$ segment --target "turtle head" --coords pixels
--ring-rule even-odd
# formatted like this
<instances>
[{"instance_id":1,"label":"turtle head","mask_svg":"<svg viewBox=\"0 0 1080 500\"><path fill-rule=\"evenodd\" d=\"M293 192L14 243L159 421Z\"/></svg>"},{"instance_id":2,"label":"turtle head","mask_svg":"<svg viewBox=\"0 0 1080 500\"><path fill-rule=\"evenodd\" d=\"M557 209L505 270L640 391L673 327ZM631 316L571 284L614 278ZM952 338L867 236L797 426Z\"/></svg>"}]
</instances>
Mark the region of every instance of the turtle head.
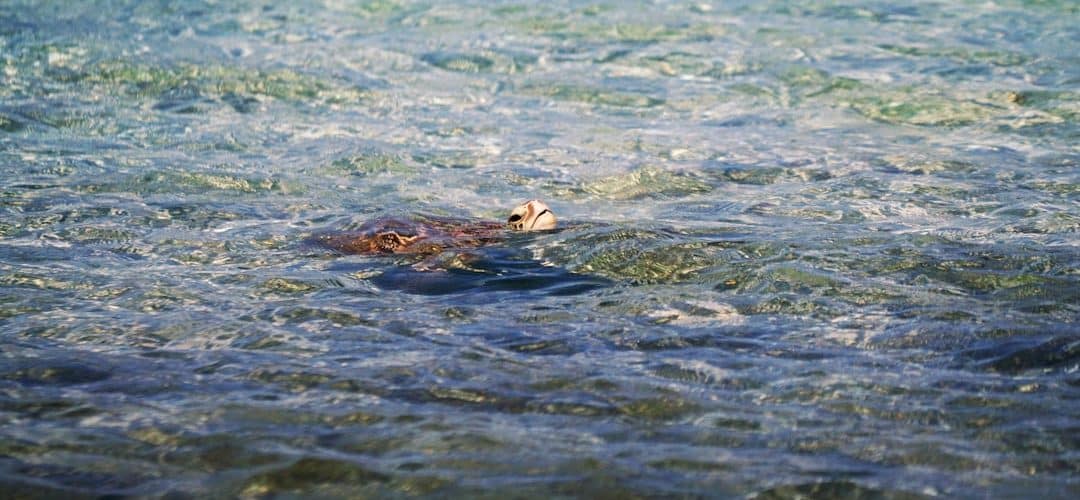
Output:
<instances>
[{"instance_id":1,"label":"turtle head","mask_svg":"<svg viewBox=\"0 0 1080 500\"><path fill-rule=\"evenodd\" d=\"M546 204L538 200L531 200L513 209L507 223L510 228L514 230L526 231L541 230L550 230L556 228L556 217Z\"/></svg>"}]
</instances>

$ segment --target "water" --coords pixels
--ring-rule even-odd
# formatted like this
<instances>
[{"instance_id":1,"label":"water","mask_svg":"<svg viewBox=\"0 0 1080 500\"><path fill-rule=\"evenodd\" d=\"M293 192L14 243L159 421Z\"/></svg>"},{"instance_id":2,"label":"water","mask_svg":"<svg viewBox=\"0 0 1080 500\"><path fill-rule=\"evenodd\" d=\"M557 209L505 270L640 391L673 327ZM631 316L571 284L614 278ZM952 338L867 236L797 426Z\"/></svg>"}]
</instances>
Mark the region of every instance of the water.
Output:
<instances>
[{"instance_id":1,"label":"water","mask_svg":"<svg viewBox=\"0 0 1080 500\"><path fill-rule=\"evenodd\" d=\"M711 497L1071 497L1080 492L1080 250L1080 30L1078 5L1069 1L921 2L529 2L7 2L0 3L0 476L6 497L62 496ZM301 242L312 233L352 229L373 217L417 213L500 220L517 202L544 199L564 222L558 232L512 236L501 245L417 260L337 255Z\"/></svg>"}]
</instances>

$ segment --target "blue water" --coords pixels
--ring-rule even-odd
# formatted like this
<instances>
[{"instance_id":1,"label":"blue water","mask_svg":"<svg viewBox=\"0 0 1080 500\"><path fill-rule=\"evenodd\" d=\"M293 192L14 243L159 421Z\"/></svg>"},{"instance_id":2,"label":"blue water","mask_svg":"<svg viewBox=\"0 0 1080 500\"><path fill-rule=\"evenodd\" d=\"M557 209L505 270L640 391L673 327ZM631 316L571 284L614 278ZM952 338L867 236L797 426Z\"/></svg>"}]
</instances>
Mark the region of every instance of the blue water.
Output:
<instances>
[{"instance_id":1,"label":"blue water","mask_svg":"<svg viewBox=\"0 0 1080 500\"><path fill-rule=\"evenodd\" d=\"M1076 497L1080 488L1080 7L1070 1L886 2L240 2L6 2L0 4L0 497L152 497L873 497ZM417 214L503 221L512 206L535 197L548 202L562 223L555 232L509 235L496 245L424 257L344 255L305 243L313 235L354 230L373 217Z\"/></svg>"}]
</instances>

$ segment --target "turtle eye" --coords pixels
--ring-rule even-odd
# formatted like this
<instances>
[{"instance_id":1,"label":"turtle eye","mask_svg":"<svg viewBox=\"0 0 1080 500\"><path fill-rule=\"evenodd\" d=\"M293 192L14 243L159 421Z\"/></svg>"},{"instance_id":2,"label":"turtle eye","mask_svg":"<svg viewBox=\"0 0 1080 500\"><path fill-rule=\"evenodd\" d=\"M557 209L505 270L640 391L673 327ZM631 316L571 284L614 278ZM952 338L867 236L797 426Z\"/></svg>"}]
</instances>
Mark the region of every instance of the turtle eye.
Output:
<instances>
[{"instance_id":1,"label":"turtle eye","mask_svg":"<svg viewBox=\"0 0 1080 500\"><path fill-rule=\"evenodd\" d=\"M522 215L518 214L512 214L508 220L508 222L512 223L520 221L522 217Z\"/></svg>"}]
</instances>

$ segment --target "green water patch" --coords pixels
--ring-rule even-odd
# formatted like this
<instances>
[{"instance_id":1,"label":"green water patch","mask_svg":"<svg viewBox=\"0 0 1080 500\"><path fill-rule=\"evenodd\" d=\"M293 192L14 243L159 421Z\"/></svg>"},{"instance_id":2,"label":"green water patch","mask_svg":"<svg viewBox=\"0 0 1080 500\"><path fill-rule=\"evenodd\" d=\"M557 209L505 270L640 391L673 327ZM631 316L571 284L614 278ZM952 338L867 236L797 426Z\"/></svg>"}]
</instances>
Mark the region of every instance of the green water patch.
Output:
<instances>
[{"instance_id":1,"label":"green water patch","mask_svg":"<svg viewBox=\"0 0 1080 500\"><path fill-rule=\"evenodd\" d=\"M756 107L760 107L767 108L775 106L785 106L791 103L787 100L782 98L780 90L771 86L763 84L753 83L737 80L726 87L725 90L731 94L731 100L748 104L752 104Z\"/></svg>"},{"instance_id":2,"label":"green water patch","mask_svg":"<svg viewBox=\"0 0 1080 500\"><path fill-rule=\"evenodd\" d=\"M265 466L255 470L262 470L246 479L234 496L241 497L283 497L345 498L350 497L377 498L403 498L435 494L444 490L452 484L449 480L430 475L422 475L405 468L406 474L396 475L381 471L358 462L336 457L331 458L305 457L287 466L271 468ZM415 467L424 468L424 464L414 463Z\"/></svg>"},{"instance_id":3,"label":"green water patch","mask_svg":"<svg viewBox=\"0 0 1080 500\"><path fill-rule=\"evenodd\" d=\"M626 50L618 50L610 52L595 61L600 64L611 63L649 69L659 75L669 77L693 76L720 79L727 79L750 74L761 70L761 65L754 62L716 60L714 56L685 52L670 52L665 54L634 57L632 51Z\"/></svg>"},{"instance_id":4,"label":"green water patch","mask_svg":"<svg viewBox=\"0 0 1080 500\"><path fill-rule=\"evenodd\" d=\"M278 385L291 392L298 393L306 391L334 382L336 378L325 373L314 371L295 370L287 367L257 367L247 374L247 378L258 383ZM237 409L245 413L241 416L245 419L264 421L271 423L308 423L316 416L302 412L276 411L272 412L262 411L258 408L244 408Z\"/></svg>"},{"instance_id":5,"label":"green water patch","mask_svg":"<svg viewBox=\"0 0 1080 500\"><path fill-rule=\"evenodd\" d=\"M678 246L646 249L622 248L610 248L604 251L594 253L583 263L573 270L583 273L593 273L638 284L677 282L687 281L696 277L700 271L709 267L712 263L708 256L693 252L688 252Z\"/></svg>"},{"instance_id":6,"label":"green water patch","mask_svg":"<svg viewBox=\"0 0 1080 500\"><path fill-rule=\"evenodd\" d=\"M232 66L183 63L170 66L156 66L123 61L103 61L86 67L79 73L71 77L74 83L93 86L137 97L156 98L176 98L178 93L195 97L202 95L222 99L240 112L252 109L251 96L268 97L291 103L344 104L356 104L371 96L368 90L329 79L322 78L288 69L261 70Z\"/></svg>"},{"instance_id":7,"label":"green water patch","mask_svg":"<svg viewBox=\"0 0 1080 500\"><path fill-rule=\"evenodd\" d=\"M1024 109L1030 109L1040 111L1074 125L1080 124L1080 92L1060 90L1044 90L1030 89L1028 90L998 92L991 95L993 101L1008 103Z\"/></svg>"},{"instance_id":8,"label":"green water patch","mask_svg":"<svg viewBox=\"0 0 1080 500\"><path fill-rule=\"evenodd\" d=\"M21 298L17 298L13 296L0 296L0 321L25 315L35 315L45 311L46 304L24 304L25 300Z\"/></svg>"},{"instance_id":9,"label":"green water patch","mask_svg":"<svg viewBox=\"0 0 1080 500\"><path fill-rule=\"evenodd\" d=\"M33 273L18 272L6 273L0 276L0 286L18 288L26 288L51 291L55 292L80 290L81 291L91 291L95 288L93 284L84 282L66 280L51 276Z\"/></svg>"},{"instance_id":10,"label":"green water patch","mask_svg":"<svg viewBox=\"0 0 1080 500\"><path fill-rule=\"evenodd\" d=\"M623 108L636 108L641 109L658 107L664 104L666 100L640 93L614 90L569 84L541 83L532 83L517 89L520 94L550 98L557 100L581 103L604 107Z\"/></svg>"},{"instance_id":11,"label":"green water patch","mask_svg":"<svg viewBox=\"0 0 1080 500\"><path fill-rule=\"evenodd\" d=\"M902 88L881 94L856 97L846 101L850 107L867 118L885 123L924 126L939 126L948 127L972 125L986 120L992 116L992 112L984 105L975 102L956 99L940 93L929 92L914 88Z\"/></svg>"},{"instance_id":12,"label":"green water patch","mask_svg":"<svg viewBox=\"0 0 1080 500\"><path fill-rule=\"evenodd\" d=\"M554 198L570 199L594 198L619 201L661 198L678 198L711 191L712 187L707 181L692 173L671 171L647 165L628 173L608 176L569 185L557 185L549 188Z\"/></svg>"},{"instance_id":13,"label":"green water patch","mask_svg":"<svg viewBox=\"0 0 1080 500\"><path fill-rule=\"evenodd\" d=\"M1040 213L1036 211L1032 213L1039 215L1032 220L1008 225L1008 230L1014 232L1036 234L1073 234L1080 233L1080 216L1062 212Z\"/></svg>"},{"instance_id":14,"label":"green water patch","mask_svg":"<svg viewBox=\"0 0 1080 500\"><path fill-rule=\"evenodd\" d=\"M891 124L936 127L949 127L966 126L981 123L995 116L995 112L985 104L971 100L954 97L945 92L912 87L904 87L871 93L840 98L838 102L849 107L865 117L872 120Z\"/></svg>"},{"instance_id":15,"label":"green water patch","mask_svg":"<svg viewBox=\"0 0 1080 500\"><path fill-rule=\"evenodd\" d=\"M571 243L576 247L591 249L582 252L572 268L575 272L600 275L606 277L638 284L681 282L688 281L698 276L701 271L715 264L710 252L695 243L682 243L670 242L659 245L656 239L658 235L636 230L621 230L598 237L587 238Z\"/></svg>"},{"instance_id":16,"label":"green water patch","mask_svg":"<svg viewBox=\"0 0 1080 500\"><path fill-rule=\"evenodd\" d=\"M680 419L701 411L701 406L687 399L674 394L666 394L660 396L638 399L617 403L618 412L628 417L648 421L667 421Z\"/></svg>"},{"instance_id":17,"label":"green water patch","mask_svg":"<svg viewBox=\"0 0 1080 500\"><path fill-rule=\"evenodd\" d=\"M1043 371L1054 369L1068 370L1080 360L1080 342L1063 331L1060 335L1048 338L1042 335L1026 336L1017 336L1008 341L977 346L964 352L963 359L973 362L982 369L1001 373L1014 374Z\"/></svg>"},{"instance_id":18,"label":"green water patch","mask_svg":"<svg viewBox=\"0 0 1080 500\"><path fill-rule=\"evenodd\" d=\"M1067 257L1059 255L1015 255L981 251L968 251L947 240L930 237L925 239L920 248L934 249L935 255L943 248L952 249L950 256L929 255L919 248L891 248L863 263L859 268L872 275L901 276L898 281L912 288L912 295L907 301L916 300L919 294L947 304L959 297L970 296L992 304L1047 317L1069 318L1071 305L1080 299L1080 288L1068 278L1070 266ZM947 307L934 313L939 320L950 321L969 318L965 313Z\"/></svg>"},{"instance_id":19,"label":"green water patch","mask_svg":"<svg viewBox=\"0 0 1080 500\"><path fill-rule=\"evenodd\" d=\"M113 110L90 103L81 103L58 99L48 104L28 104L10 107L0 106L0 131L11 133L35 132L44 129L62 129L97 136L113 136L127 129L126 124L117 121Z\"/></svg>"},{"instance_id":20,"label":"green water patch","mask_svg":"<svg viewBox=\"0 0 1080 500\"><path fill-rule=\"evenodd\" d=\"M21 120L11 115L0 113L0 131L8 133L19 132L27 128L26 124Z\"/></svg>"},{"instance_id":21,"label":"green water patch","mask_svg":"<svg viewBox=\"0 0 1080 500\"><path fill-rule=\"evenodd\" d=\"M1003 50L976 50L954 47L922 47L887 44L882 44L877 47L890 52L916 58L929 58L950 59L961 64L990 64L996 66L1006 67L1023 65L1031 61L1031 57L1021 53Z\"/></svg>"},{"instance_id":22,"label":"green water patch","mask_svg":"<svg viewBox=\"0 0 1080 500\"><path fill-rule=\"evenodd\" d=\"M868 86L853 78L834 76L823 70L802 66L794 66L781 71L777 76L779 81L791 92L807 97L860 90L868 88Z\"/></svg>"},{"instance_id":23,"label":"green water patch","mask_svg":"<svg viewBox=\"0 0 1080 500\"><path fill-rule=\"evenodd\" d=\"M258 287L260 295L264 296L269 295L273 296L284 295L303 295L325 288L325 286L307 281L287 278L278 277L265 280Z\"/></svg>"},{"instance_id":24,"label":"green water patch","mask_svg":"<svg viewBox=\"0 0 1080 500\"><path fill-rule=\"evenodd\" d=\"M763 82L754 82L738 79L726 87L735 99L749 97L766 105L786 107L798 107L813 99L834 99L838 96L855 94L865 92L869 86L853 78L834 76L823 70L805 66L789 66L769 69L773 80Z\"/></svg>"},{"instance_id":25,"label":"green water patch","mask_svg":"<svg viewBox=\"0 0 1080 500\"><path fill-rule=\"evenodd\" d=\"M121 300L120 304L132 310L147 313L155 313L169 311L182 311L196 309L207 304L205 298L197 292L183 288L167 286L149 288L131 292ZM174 332L178 335L187 335L190 331L186 327ZM167 328L154 333L154 336L163 336L170 332Z\"/></svg>"},{"instance_id":26,"label":"green water patch","mask_svg":"<svg viewBox=\"0 0 1080 500\"><path fill-rule=\"evenodd\" d=\"M11 221L0 221L0 237L7 238L11 238L21 236L26 234L28 230L24 228L21 222Z\"/></svg>"},{"instance_id":27,"label":"green water patch","mask_svg":"<svg viewBox=\"0 0 1080 500\"><path fill-rule=\"evenodd\" d=\"M5 496L12 498L52 498L106 496L115 492L130 491L153 481L157 476L154 467L146 465L146 457L139 453L125 448L110 440L96 439L93 444L71 445L72 439L62 445L35 444L27 460L5 456L5 468L15 472L14 479L5 479Z\"/></svg>"},{"instance_id":28,"label":"green water patch","mask_svg":"<svg viewBox=\"0 0 1080 500\"><path fill-rule=\"evenodd\" d=\"M440 169L472 169L478 166L483 159L477 152L469 150L437 150L439 151L417 152L412 154L411 159L418 164Z\"/></svg>"},{"instance_id":29,"label":"green water patch","mask_svg":"<svg viewBox=\"0 0 1080 500\"><path fill-rule=\"evenodd\" d=\"M790 248L757 244L738 243L730 245L729 253L715 255L713 266L699 273L694 281L712 287L716 292L729 294L742 314L782 313L789 314L831 314L853 306L885 305L904 302L909 299L899 287L878 286L852 279L863 271L856 269L837 270L835 264L823 264Z\"/></svg>"},{"instance_id":30,"label":"green water patch","mask_svg":"<svg viewBox=\"0 0 1080 500\"><path fill-rule=\"evenodd\" d=\"M442 69L455 72L472 73L487 72L496 64L492 58L472 54L441 52L423 54L420 59L424 62Z\"/></svg>"},{"instance_id":31,"label":"green water patch","mask_svg":"<svg viewBox=\"0 0 1080 500\"><path fill-rule=\"evenodd\" d=\"M797 221L819 223L863 223L866 217L856 210L848 209L842 206L831 207L827 206L819 207L800 203L786 204L777 204L769 202L762 202L748 208L747 212L751 214L773 217L793 219Z\"/></svg>"},{"instance_id":32,"label":"green water patch","mask_svg":"<svg viewBox=\"0 0 1080 500\"><path fill-rule=\"evenodd\" d=\"M284 307L256 314L255 319L267 321L276 325L284 325L301 324L311 322L325 322L338 328L362 325L367 326L376 326L378 323L348 311L330 308L290 307ZM294 292L305 292L316 288L307 284L294 282L283 282L279 277L273 282L269 280L263 283L264 287L273 288L279 291Z\"/></svg>"},{"instance_id":33,"label":"green water patch","mask_svg":"<svg viewBox=\"0 0 1080 500\"><path fill-rule=\"evenodd\" d=\"M605 9L615 8L610 6L589 6L572 13L546 14L518 16L519 12L503 11L504 16L514 18L509 23L518 30L529 34L545 36L560 40L571 40L583 43L620 43L653 44L661 42L687 42L712 40L725 34L724 28L712 23L681 23L597 22L596 17Z\"/></svg>"},{"instance_id":34,"label":"green water patch","mask_svg":"<svg viewBox=\"0 0 1080 500\"><path fill-rule=\"evenodd\" d=\"M707 175L718 182L752 185L766 185L784 182L814 182L830 180L833 176L826 169L818 168L797 168L769 166L719 165L714 167L710 165L706 171Z\"/></svg>"},{"instance_id":35,"label":"green water patch","mask_svg":"<svg viewBox=\"0 0 1080 500\"><path fill-rule=\"evenodd\" d=\"M474 52L435 51L423 54L418 58L423 62L446 71L462 73L484 73L513 74L526 72L535 67L539 59L531 54L508 52L484 51Z\"/></svg>"},{"instance_id":36,"label":"green water patch","mask_svg":"<svg viewBox=\"0 0 1080 500\"><path fill-rule=\"evenodd\" d=\"M852 78L835 76L819 69L799 66L787 69L778 75L789 105L797 105L806 100L822 99L833 102L837 105L849 107L869 119L888 123L923 126L953 126L968 125L982 121L991 116L991 112L986 105L952 96L946 90L912 86L886 87L870 85Z\"/></svg>"},{"instance_id":37,"label":"green water patch","mask_svg":"<svg viewBox=\"0 0 1080 500\"><path fill-rule=\"evenodd\" d=\"M993 95L960 96L953 89L924 86L888 86L866 83L854 78L833 75L821 69L804 66L793 66L774 70L777 85L745 82L737 82L727 87L729 91L782 107L803 108L823 103L840 108L848 108L868 119L889 124L931 127L950 127L967 126L1007 117L1007 111L993 101Z\"/></svg>"},{"instance_id":38,"label":"green water patch","mask_svg":"<svg viewBox=\"0 0 1080 500\"><path fill-rule=\"evenodd\" d=\"M1036 8L1042 8L1057 11L1068 14L1073 14L1080 13L1080 5L1071 0L1020 0L1006 3L1018 3L1021 7Z\"/></svg>"},{"instance_id":39,"label":"green water patch","mask_svg":"<svg viewBox=\"0 0 1080 500\"><path fill-rule=\"evenodd\" d=\"M63 210L53 210L49 208L59 200L46 194L40 197L26 199L27 205L49 204L46 206L36 206L39 210L26 210L18 217L13 217L8 221L0 222L0 236L13 237L23 236L31 232L43 230L58 231L58 235L64 240L80 242L118 242L133 239L134 234L130 229L131 220L125 210L114 207L90 207L84 206Z\"/></svg>"},{"instance_id":40,"label":"green water patch","mask_svg":"<svg viewBox=\"0 0 1080 500\"><path fill-rule=\"evenodd\" d=\"M0 372L0 379L13 380L29 384L61 385L84 384L98 382L110 378L113 373L78 362L53 362L35 366L31 366L11 371Z\"/></svg>"},{"instance_id":41,"label":"green water patch","mask_svg":"<svg viewBox=\"0 0 1080 500\"><path fill-rule=\"evenodd\" d=\"M260 496L290 492L296 494L344 496L354 495L364 491L364 486L370 483L380 483L388 481L390 477L385 474L346 460L314 457L305 457L286 466L259 473L246 480L240 496Z\"/></svg>"},{"instance_id":42,"label":"green water patch","mask_svg":"<svg viewBox=\"0 0 1080 500\"><path fill-rule=\"evenodd\" d=\"M666 363L658 366L652 370L655 375L671 380L698 385L705 385L731 391L741 391L757 390L763 388L763 383L750 377L737 375L723 370L709 371L694 367ZM756 430L761 424L752 421L735 418L725 418L713 424L723 427L742 430ZM687 342L689 346L695 342Z\"/></svg>"},{"instance_id":43,"label":"green water patch","mask_svg":"<svg viewBox=\"0 0 1080 500\"><path fill-rule=\"evenodd\" d=\"M382 175L388 175L398 177L410 177L417 172L416 167L403 159L401 156L384 152L372 151L342 157L311 170L311 173L333 176L346 175L364 177Z\"/></svg>"},{"instance_id":44,"label":"green water patch","mask_svg":"<svg viewBox=\"0 0 1080 500\"><path fill-rule=\"evenodd\" d=\"M641 284L692 282L720 283L740 277L733 263L749 260L765 260L775 258L786 253L785 246L763 243L717 240L707 235L695 235L640 228L613 227L609 228L594 228L571 237L559 245L545 250L545 258L565 266L578 273L594 274L620 281Z\"/></svg>"},{"instance_id":45,"label":"green water patch","mask_svg":"<svg viewBox=\"0 0 1080 500\"><path fill-rule=\"evenodd\" d=\"M414 9L410 2L405 2L397 0L370 0L362 2L349 3L339 7L352 14L364 18L375 18L384 19L398 17Z\"/></svg>"},{"instance_id":46,"label":"green water patch","mask_svg":"<svg viewBox=\"0 0 1080 500\"><path fill-rule=\"evenodd\" d=\"M171 428L153 427L142 427L127 431L127 437L142 443L171 450L163 459L174 465L191 469L212 470L243 469L277 464L288 460L286 456L272 451L261 450L245 437L224 433L216 433L201 435L177 431Z\"/></svg>"},{"instance_id":47,"label":"green water patch","mask_svg":"<svg viewBox=\"0 0 1080 500\"><path fill-rule=\"evenodd\" d=\"M833 479L822 482L811 482L780 485L752 493L749 497L761 500L775 500L805 498L850 498L912 500L924 500L933 496L896 489L883 489L876 487L860 485L857 481L842 479ZM805 450L809 452L814 450Z\"/></svg>"},{"instance_id":48,"label":"green water patch","mask_svg":"<svg viewBox=\"0 0 1080 500\"><path fill-rule=\"evenodd\" d=\"M225 208L217 207L211 204L191 203L172 203L161 206L159 212L154 215L143 220L144 225L152 227L164 227L173 225L198 229L206 229L217 226L223 223L245 219L246 215L236 211ZM190 254L194 256L205 256L205 251L220 252L229 250L228 244L222 242L179 239L169 238L160 242L164 249L173 252L177 251ZM187 258L181 255L180 259Z\"/></svg>"},{"instance_id":49,"label":"green water patch","mask_svg":"<svg viewBox=\"0 0 1080 500\"><path fill-rule=\"evenodd\" d=\"M777 315L806 316L822 318L832 318L839 314L827 301L810 296L803 296L795 294L782 294L778 295L770 295L766 298L759 296L738 305L739 314L752 315L764 315L773 316Z\"/></svg>"},{"instance_id":50,"label":"green water patch","mask_svg":"<svg viewBox=\"0 0 1080 500\"><path fill-rule=\"evenodd\" d=\"M1061 195L1064 197L1072 199L1080 198L1080 183L1055 183L1055 181L1045 180L1037 180L1024 186L1025 187L1054 194Z\"/></svg>"},{"instance_id":51,"label":"green water patch","mask_svg":"<svg viewBox=\"0 0 1080 500\"><path fill-rule=\"evenodd\" d=\"M83 225L64 229L59 233L60 237L66 241L78 244L108 244L121 243L135 240L138 236L136 233L121 227L95 226L87 226Z\"/></svg>"},{"instance_id":52,"label":"green water patch","mask_svg":"<svg viewBox=\"0 0 1080 500\"><path fill-rule=\"evenodd\" d=\"M138 175L119 176L116 180L101 182L84 182L74 187L77 191L90 194L115 192L120 193L137 193L142 195L166 193L200 194L205 193L230 193L251 195L284 192L285 188L281 180L269 177L247 176L221 172L206 172L177 169L173 170L160 170Z\"/></svg>"},{"instance_id":53,"label":"green water patch","mask_svg":"<svg viewBox=\"0 0 1080 500\"><path fill-rule=\"evenodd\" d=\"M1007 300L1012 300L1033 297L1047 297L1069 292L1069 288L1073 288L1071 295L1076 295L1080 292L1066 280L1026 273L1000 272L984 269L981 264L968 262L939 262L931 266L923 266L921 270L927 277L956 285L972 292L983 293L995 292Z\"/></svg>"},{"instance_id":54,"label":"green water patch","mask_svg":"<svg viewBox=\"0 0 1080 500\"><path fill-rule=\"evenodd\" d=\"M789 265L780 265L766 270L761 281L766 287L765 292L785 292L795 290L810 290L820 288L826 288L830 290L837 290L845 285L845 283L827 275L815 270Z\"/></svg>"},{"instance_id":55,"label":"green water patch","mask_svg":"<svg viewBox=\"0 0 1080 500\"><path fill-rule=\"evenodd\" d=\"M909 155L887 155L880 158L877 162L884 170L894 172L918 175L951 175L962 177L974 173L979 170L979 165L969 161L944 158L933 158L922 155L915 156Z\"/></svg>"}]
</instances>

